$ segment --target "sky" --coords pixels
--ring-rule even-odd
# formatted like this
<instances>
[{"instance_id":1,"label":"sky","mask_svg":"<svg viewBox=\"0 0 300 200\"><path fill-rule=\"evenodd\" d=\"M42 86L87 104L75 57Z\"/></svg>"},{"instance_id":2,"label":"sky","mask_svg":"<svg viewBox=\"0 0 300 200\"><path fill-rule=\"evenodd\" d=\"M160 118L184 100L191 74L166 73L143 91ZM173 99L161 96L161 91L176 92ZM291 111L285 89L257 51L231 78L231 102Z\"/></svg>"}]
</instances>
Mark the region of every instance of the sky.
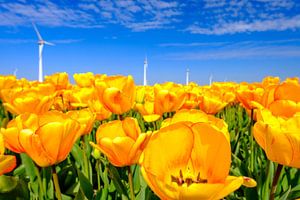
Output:
<instances>
[{"instance_id":1,"label":"sky","mask_svg":"<svg viewBox=\"0 0 300 200\"><path fill-rule=\"evenodd\" d=\"M190 74L190 81L203 85L208 83L211 76L213 81L220 81L251 82L260 81L266 76L278 76L282 79L289 77L300 77L300 0L146 0L62 0L58 1L50 0L0 0L0 74L16 74L18 78L26 78L30 80L38 80L38 38L31 23L35 23L44 40L54 43L55 46L44 46L43 55L44 76L59 72L68 72L71 80L74 73L94 72L94 74L123 75L133 75L136 84L142 84L143 78L143 65L146 55L148 60L148 83L152 84L173 81L177 83L185 83L186 71L188 67Z\"/></svg>"}]
</instances>

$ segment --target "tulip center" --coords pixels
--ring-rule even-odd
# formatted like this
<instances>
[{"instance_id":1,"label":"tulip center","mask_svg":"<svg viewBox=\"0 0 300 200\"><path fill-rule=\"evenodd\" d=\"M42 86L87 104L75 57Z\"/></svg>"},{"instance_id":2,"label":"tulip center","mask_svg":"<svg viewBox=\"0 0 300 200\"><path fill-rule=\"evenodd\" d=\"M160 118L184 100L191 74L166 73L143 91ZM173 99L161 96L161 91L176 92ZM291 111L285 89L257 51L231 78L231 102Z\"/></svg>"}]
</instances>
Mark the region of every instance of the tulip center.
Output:
<instances>
[{"instance_id":1,"label":"tulip center","mask_svg":"<svg viewBox=\"0 0 300 200\"><path fill-rule=\"evenodd\" d=\"M198 177L193 177L188 175L184 176L181 169L180 169L179 173L179 177L177 176L175 176L171 175L171 181L176 183L180 186L184 184L187 184L187 186L191 185L193 183L207 183L207 180L206 179L202 179L200 176L200 171L197 176Z\"/></svg>"}]
</instances>

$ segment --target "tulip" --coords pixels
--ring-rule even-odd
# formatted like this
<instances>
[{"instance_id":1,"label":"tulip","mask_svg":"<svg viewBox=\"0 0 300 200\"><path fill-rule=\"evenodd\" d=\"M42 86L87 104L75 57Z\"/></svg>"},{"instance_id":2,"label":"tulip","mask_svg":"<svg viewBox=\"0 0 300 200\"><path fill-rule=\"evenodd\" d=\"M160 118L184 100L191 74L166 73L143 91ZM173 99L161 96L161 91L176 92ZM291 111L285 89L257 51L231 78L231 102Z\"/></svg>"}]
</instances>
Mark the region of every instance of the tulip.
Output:
<instances>
[{"instance_id":1,"label":"tulip","mask_svg":"<svg viewBox=\"0 0 300 200\"><path fill-rule=\"evenodd\" d=\"M133 107L135 98L135 87L133 77L132 79L132 76L125 77L127 76L108 76L110 77L105 77L101 80L102 79L97 79L95 83L96 85L96 89L97 89L100 100L107 108L109 110L113 113L118 114L122 114L128 111Z\"/></svg>"},{"instance_id":2,"label":"tulip","mask_svg":"<svg viewBox=\"0 0 300 200\"><path fill-rule=\"evenodd\" d=\"M285 82L277 86L273 86L268 88L264 94L262 98L261 103L263 106L271 111L273 115L278 116L284 117L288 118L293 116L296 112L300 112L300 84L295 82L289 81L291 82Z\"/></svg>"},{"instance_id":3,"label":"tulip","mask_svg":"<svg viewBox=\"0 0 300 200\"><path fill-rule=\"evenodd\" d=\"M183 87L174 83L168 82L166 83L161 85L157 83L154 87L154 112L157 114L161 115L166 112L173 112L179 110L179 108L181 108L184 103L186 96L185 92Z\"/></svg>"},{"instance_id":4,"label":"tulip","mask_svg":"<svg viewBox=\"0 0 300 200\"><path fill-rule=\"evenodd\" d=\"M155 114L154 111L154 102L147 101L143 103L136 103L135 106L136 110L142 114L143 118L146 122L152 122L157 120L160 119L161 116L159 114Z\"/></svg>"},{"instance_id":5,"label":"tulip","mask_svg":"<svg viewBox=\"0 0 300 200\"><path fill-rule=\"evenodd\" d=\"M22 114L18 116L13 120L9 122L6 129L2 128L1 131L5 140L5 146L12 151L19 153L26 153L34 160L36 164L42 167L50 166L58 163L64 160L68 155L73 145L83 132L79 122L62 113L55 111L51 111L42 115L38 115L30 113Z\"/></svg>"},{"instance_id":6,"label":"tulip","mask_svg":"<svg viewBox=\"0 0 300 200\"><path fill-rule=\"evenodd\" d=\"M0 100L3 99L1 92L1 90L5 89L9 89L14 87L14 85L15 87L17 83L16 78L15 76L9 75L8 76L0 75Z\"/></svg>"},{"instance_id":7,"label":"tulip","mask_svg":"<svg viewBox=\"0 0 300 200\"><path fill-rule=\"evenodd\" d=\"M182 122L170 125L161 129L152 136L144 150L140 160L142 174L151 189L162 199L221 199L237 189L243 184L250 186L255 186L255 182L251 179L242 177L229 176L231 157L230 142L224 133L215 127L207 123L192 123Z\"/></svg>"},{"instance_id":8,"label":"tulip","mask_svg":"<svg viewBox=\"0 0 300 200\"><path fill-rule=\"evenodd\" d=\"M95 119L99 120L100 121L108 118L113 114L98 100L91 100L90 102L89 100L88 106L91 111L92 112L93 112L96 117Z\"/></svg>"},{"instance_id":9,"label":"tulip","mask_svg":"<svg viewBox=\"0 0 300 200\"><path fill-rule=\"evenodd\" d=\"M93 73L92 72L89 72L85 73L77 73L73 75L73 77L76 83L79 87L90 87L94 86L95 82L95 77Z\"/></svg>"},{"instance_id":10,"label":"tulip","mask_svg":"<svg viewBox=\"0 0 300 200\"><path fill-rule=\"evenodd\" d=\"M78 121L81 125L82 130L80 132L84 133L82 134L87 134L91 133L93 126L95 118L95 115L88 109L83 109L79 110L67 111L69 112L65 113L73 119Z\"/></svg>"},{"instance_id":11,"label":"tulip","mask_svg":"<svg viewBox=\"0 0 300 200\"><path fill-rule=\"evenodd\" d=\"M99 150L107 156L109 160L113 165L121 167L124 166L128 166L137 163L144 147L145 147L147 141L150 136L150 133L142 133L135 118L125 118L123 121L117 120L101 125L98 129L96 134L96 138L97 144L91 142L90 144L94 147Z\"/></svg>"},{"instance_id":12,"label":"tulip","mask_svg":"<svg viewBox=\"0 0 300 200\"><path fill-rule=\"evenodd\" d=\"M53 86L51 86L46 84L44 85L39 86L41 87L25 88L27 89L19 88L2 90L2 93L4 102L3 104L6 109L10 112L14 114L21 114L27 112L35 113L37 114L41 114L46 112L49 110L53 103L55 94Z\"/></svg>"},{"instance_id":13,"label":"tulip","mask_svg":"<svg viewBox=\"0 0 300 200\"><path fill-rule=\"evenodd\" d=\"M292 117L288 118L279 117L273 115L271 111L265 109L257 111L257 122L255 123L253 131L255 139L257 142L265 152L269 160L276 162L280 164L292 167L300 168L300 148L299 150L300 142L300 114L298 113Z\"/></svg>"},{"instance_id":14,"label":"tulip","mask_svg":"<svg viewBox=\"0 0 300 200\"><path fill-rule=\"evenodd\" d=\"M63 73L56 73L49 76L45 76L45 82L47 82L53 84L55 86L56 90L62 90L67 89L71 87L71 83L70 85L68 74L65 72L61 72Z\"/></svg>"},{"instance_id":15,"label":"tulip","mask_svg":"<svg viewBox=\"0 0 300 200\"><path fill-rule=\"evenodd\" d=\"M0 177L3 174L7 173L13 170L16 166L16 160L15 156L9 155L4 155L5 148L4 146L4 142L2 134L0 132Z\"/></svg>"}]
</instances>

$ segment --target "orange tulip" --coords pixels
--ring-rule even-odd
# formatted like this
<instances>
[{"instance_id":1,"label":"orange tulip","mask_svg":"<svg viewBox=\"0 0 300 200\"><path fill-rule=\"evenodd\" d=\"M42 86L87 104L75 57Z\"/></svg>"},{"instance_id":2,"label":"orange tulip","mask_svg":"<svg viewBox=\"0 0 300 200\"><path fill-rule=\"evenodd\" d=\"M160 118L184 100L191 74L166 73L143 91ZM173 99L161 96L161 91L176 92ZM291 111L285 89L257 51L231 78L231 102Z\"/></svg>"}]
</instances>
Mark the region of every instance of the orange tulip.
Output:
<instances>
[{"instance_id":1,"label":"orange tulip","mask_svg":"<svg viewBox=\"0 0 300 200\"><path fill-rule=\"evenodd\" d=\"M285 82L277 86L273 86L268 89L264 94L262 98L261 103L264 107L268 109L276 116L288 117L292 117L296 112L300 112L300 84L295 82Z\"/></svg>"},{"instance_id":2,"label":"orange tulip","mask_svg":"<svg viewBox=\"0 0 300 200\"><path fill-rule=\"evenodd\" d=\"M90 134L92 130L95 119L95 115L88 109L83 109L79 110L67 111L69 112L65 113L73 119L78 121L81 125L82 130L79 132L82 132L84 134Z\"/></svg>"},{"instance_id":3,"label":"orange tulip","mask_svg":"<svg viewBox=\"0 0 300 200\"><path fill-rule=\"evenodd\" d=\"M91 87L95 85L95 77L93 73L92 72L88 72L86 73L77 73L73 75L73 77L76 83L79 87Z\"/></svg>"},{"instance_id":4,"label":"orange tulip","mask_svg":"<svg viewBox=\"0 0 300 200\"><path fill-rule=\"evenodd\" d=\"M16 160L15 156L9 155L4 155L5 148L4 145L3 137L1 133L0 134L0 177L3 174L7 173L13 170L16 166Z\"/></svg>"},{"instance_id":5,"label":"orange tulip","mask_svg":"<svg viewBox=\"0 0 300 200\"><path fill-rule=\"evenodd\" d=\"M46 91L44 91L42 87L40 88L32 88L26 89L18 88L10 90L9 89L5 90L2 90L2 93L4 102L3 104L6 109L10 112L14 114L21 114L27 112L35 113L37 114L41 114L47 112L53 104L55 95L54 90L53 90L52 94L44 94L42 93L46 93Z\"/></svg>"},{"instance_id":6,"label":"orange tulip","mask_svg":"<svg viewBox=\"0 0 300 200\"><path fill-rule=\"evenodd\" d=\"M137 163L144 147L145 147L147 141L150 136L150 133L142 133L135 118L125 118L123 121L117 120L101 125L98 129L96 134L96 138L97 144L91 143L92 146L99 150L106 155L111 163L116 166L128 166Z\"/></svg>"},{"instance_id":7,"label":"orange tulip","mask_svg":"<svg viewBox=\"0 0 300 200\"><path fill-rule=\"evenodd\" d=\"M253 132L255 139L259 145L263 148L269 160L271 160L280 164L292 167L300 168L300 113L295 114L293 117L289 118L276 117L268 110L265 109L257 111L257 121L254 126Z\"/></svg>"},{"instance_id":8,"label":"orange tulip","mask_svg":"<svg viewBox=\"0 0 300 200\"><path fill-rule=\"evenodd\" d=\"M82 128L78 122L65 114L55 111L51 111L39 116L35 114L22 114L18 116L13 120L9 122L6 129L2 128L1 131L5 140L5 146L12 151L19 153L27 153L39 166L44 167L56 164L64 160L68 155L75 141L80 137Z\"/></svg>"},{"instance_id":9,"label":"orange tulip","mask_svg":"<svg viewBox=\"0 0 300 200\"><path fill-rule=\"evenodd\" d=\"M8 76L0 75L0 100L3 99L1 92L1 90L8 89L15 87L17 83L16 78L15 76L9 75Z\"/></svg>"},{"instance_id":10,"label":"orange tulip","mask_svg":"<svg viewBox=\"0 0 300 200\"><path fill-rule=\"evenodd\" d=\"M124 113L128 111L133 107L135 98L135 87L133 77L132 79L132 76L125 77L127 76L110 76L103 78L103 80L99 79L96 80L96 89L97 89L100 100L111 112L116 114L120 114Z\"/></svg>"},{"instance_id":11,"label":"orange tulip","mask_svg":"<svg viewBox=\"0 0 300 200\"><path fill-rule=\"evenodd\" d=\"M62 90L67 89L71 87L71 83L70 85L68 74L65 72L61 72L63 73L56 73L49 76L45 76L45 82L47 82L53 84L55 86L56 90Z\"/></svg>"},{"instance_id":12,"label":"orange tulip","mask_svg":"<svg viewBox=\"0 0 300 200\"><path fill-rule=\"evenodd\" d=\"M88 106L91 111L95 114L97 120L101 121L102 120L109 118L112 114L112 112L111 112L98 100L91 100L90 102L89 100Z\"/></svg>"},{"instance_id":13,"label":"orange tulip","mask_svg":"<svg viewBox=\"0 0 300 200\"><path fill-rule=\"evenodd\" d=\"M221 199L237 189L243 184L250 186L255 186L256 184L252 179L241 177L237 177L229 176L231 157L230 142L223 132L207 123L192 123L183 122L170 125L161 129L152 136L144 150L140 160L142 174L151 189L162 199L204 199L202 200Z\"/></svg>"},{"instance_id":14,"label":"orange tulip","mask_svg":"<svg viewBox=\"0 0 300 200\"><path fill-rule=\"evenodd\" d=\"M173 112L179 110L179 108L181 108L184 103L186 96L184 89L182 86L171 82L166 82L168 83L154 85L154 111L156 114L163 115L163 113L168 112Z\"/></svg>"}]
</instances>

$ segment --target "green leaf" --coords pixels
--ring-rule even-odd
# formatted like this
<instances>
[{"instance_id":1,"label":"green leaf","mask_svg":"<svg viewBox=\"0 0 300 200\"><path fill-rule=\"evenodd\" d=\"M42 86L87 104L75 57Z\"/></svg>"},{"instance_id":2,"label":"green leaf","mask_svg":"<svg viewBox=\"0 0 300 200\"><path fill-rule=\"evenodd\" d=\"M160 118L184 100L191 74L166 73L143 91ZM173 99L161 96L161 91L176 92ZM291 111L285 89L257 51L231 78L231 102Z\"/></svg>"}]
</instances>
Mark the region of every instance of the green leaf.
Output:
<instances>
[{"instance_id":1,"label":"green leaf","mask_svg":"<svg viewBox=\"0 0 300 200\"><path fill-rule=\"evenodd\" d=\"M85 195L88 199L92 199L93 197L93 187L89 181L85 176L80 170L77 170L77 172L80 184L80 187L83 191Z\"/></svg>"},{"instance_id":2,"label":"green leaf","mask_svg":"<svg viewBox=\"0 0 300 200\"><path fill-rule=\"evenodd\" d=\"M81 191L83 190L79 190L77 194L76 195L74 200L81 200L86 199L86 198L83 192Z\"/></svg>"},{"instance_id":3,"label":"green leaf","mask_svg":"<svg viewBox=\"0 0 300 200\"><path fill-rule=\"evenodd\" d=\"M289 186L289 189L281 196L279 200L287 200L287 199L289 195L291 190L291 186Z\"/></svg>"},{"instance_id":4,"label":"green leaf","mask_svg":"<svg viewBox=\"0 0 300 200\"><path fill-rule=\"evenodd\" d=\"M106 167L108 167L108 171L109 175L113 182L115 186L117 191L118 191L120 195L125 195L127 198L128 196L126 189L126 188L122 182L118 171L115 167L110 164Z\"/></svg>"},{"instance_id":5,"label":"green leaf","mask_svg":"<svg viewBox=\"0 0 300 200\"><path fill-rule=\"evenodd\" d=\"M0 175L0 193L6 193L12 191L18 184L18 179L16 178L15 177L2 175L1 177Z\"/></svg>"},{"instance_id":6,"label":"green leaf","mask_svg":"<svg viewBox=\"0 0 300 200\"><path fill-rule=\"evenodd\" d=\"M35 171L35 165L31 158L26 154L25 153L21 153L20 155L22 162L23 163L25 167L26 173L29 177L31 181L31 182L35 180L36 176Z\"/></svg>"},{"instance_id":7,"label":"green leaf","mask_svg":"<svg viewBox=\"0 0 300 200\"><path fill-rule=\"evenodd\" d=\"M21 200L26 199L30 199L29 191L28 188L28 184L23 179L19 179L18 182L17 186L14 189L7 193L0 193L0 199L6 200L11 199Z\"/></svg>"},{"instance_id":8,"label":"green leaf","mask_svg":"<svg viewBox=\"0 0 300 200\"><path fill-rule=\"evenodd\" d=\"M75 143L72 148L71 153L71 154L74 158L77 163L80 165L78 166L83 166L84 155L82 154L84 153L77 143Z\"/></svg>"}]
</instances>

